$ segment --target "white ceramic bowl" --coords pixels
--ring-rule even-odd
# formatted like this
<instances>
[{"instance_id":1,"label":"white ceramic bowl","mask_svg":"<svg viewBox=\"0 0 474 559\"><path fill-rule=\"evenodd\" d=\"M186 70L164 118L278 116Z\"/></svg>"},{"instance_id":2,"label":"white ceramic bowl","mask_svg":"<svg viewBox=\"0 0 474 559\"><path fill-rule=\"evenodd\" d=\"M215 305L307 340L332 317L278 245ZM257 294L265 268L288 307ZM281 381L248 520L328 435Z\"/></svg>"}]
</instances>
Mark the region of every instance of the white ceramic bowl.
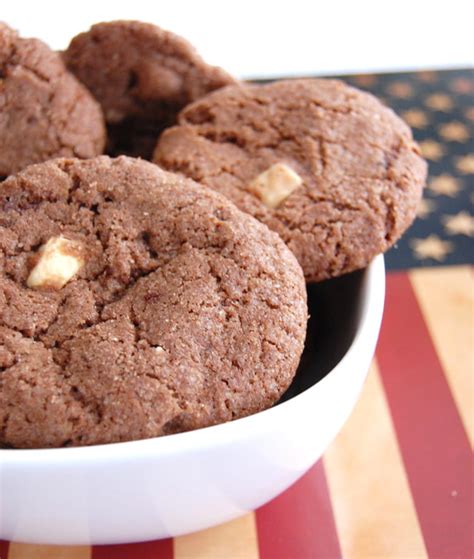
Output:
<instances>
[{"instance_id":1,"label":"white ceramic bowl","mask_svg":"<svg viewBox=\"0 0 474 559\"><path fill-rule=\"evenodd\" d=\"M366 270L309 288L309 301L312 317L309 327L307 345L300 369L286 399L271 409L240 420L191 432L140 441L78 448L27 450L0 450L0 538L26 542L62 544L93 544L133 542L184 534L227 521L262 505L284 490L306 471L321 455L348 417L357 399L372 358L380 326L383 307L385 279L383 257L379 255Z\"/></svg>"}]
</instances>

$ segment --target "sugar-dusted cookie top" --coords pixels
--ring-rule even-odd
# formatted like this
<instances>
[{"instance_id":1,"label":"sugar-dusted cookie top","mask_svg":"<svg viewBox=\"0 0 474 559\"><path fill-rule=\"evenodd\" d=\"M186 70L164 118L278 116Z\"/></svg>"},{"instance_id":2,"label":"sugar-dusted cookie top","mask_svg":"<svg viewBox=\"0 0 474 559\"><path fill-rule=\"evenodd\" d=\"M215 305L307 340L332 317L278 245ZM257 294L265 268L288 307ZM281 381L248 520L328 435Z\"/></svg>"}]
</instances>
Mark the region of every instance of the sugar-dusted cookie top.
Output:
<instances>
[{"instance_id":1,"label":"sugar-dusted cookie top","mask_svg":"<svg viewBox=\"0 0 474 559\"><path fill-rule=\"evenodd\" d=\"M292 381L303 348L307 315L304 276L294 256L274 232L239 210L223 196L147 162L125 157L113 159L104 156L88 160L60 159L29 167L0 184L0 444L15 447L50 447L104 443L158 436L210 425L254 413L276 402Z\"/></svg>"},{"instance_id":2,"label":"sugar-dusted cookie top","mask_svg":"<svg viewBox=\"0 0 474 559\"><path fill-rule=\"evenodd\" d=\"M128 154L150 156L157 137L163 128L174 123L178 112L187 104L211 91L236 81L222 69L208 65L185 39L152 24L135 21L113 21L96 24L90 30L75 37L64 54L65 61L70 70L87 86L102 106L106 119L109 124L110 149L113 153L126 150Z\"/></svg>"},{"instance_id":3,"label":"sugar-dusted cookie top","mask_svg":"<svg viewBox=\"0 0 474 559\"><path fill-rule=\"evenodd\" d=\"M93 157L102 153L105 145L105 129L103 116L99 105L81 83L65 68L60 55L52 51L39 40L22 38L5 24L0 23L0 176L6 176L17 171L30 164L62 156L73 156L83 158Z\"/></svg>"},{"instance_id":4,"label":"sugar-dusted cookie top","mask_svg":"<svg viewBox=\"0 0 474 559\"><path fill-rule=\"evenodd\" d=\"M212 93L185 108L179 116L179 124L163 133L154 152L154 161L162 167L191 178L224 194L238 206L278 232L299 260L309 282L336 276L366 266L373 257L392 246L414 219L426 176L426 165L408 127L388 108L372 96L335 80L308 79L275 82L267 85L245 85L231 86Z\"/></svg>"}]
</instances>

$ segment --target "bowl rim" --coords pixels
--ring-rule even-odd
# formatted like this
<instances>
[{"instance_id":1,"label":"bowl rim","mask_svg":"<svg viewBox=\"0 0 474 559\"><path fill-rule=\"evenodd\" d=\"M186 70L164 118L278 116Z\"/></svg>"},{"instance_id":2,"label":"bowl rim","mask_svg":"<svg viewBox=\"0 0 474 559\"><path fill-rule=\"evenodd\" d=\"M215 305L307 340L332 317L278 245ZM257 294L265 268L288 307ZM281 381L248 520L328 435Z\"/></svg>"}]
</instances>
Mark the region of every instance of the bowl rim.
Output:
<instances>
[{"instance_id":1,"label":"bowl rim","mask_svg":"<svg viewBox=\"0 0 474 559\"><path fill-rule=\"evenodd\" d=\"M364 270L362 297L359 320L354 339L344 355L334 368L322 379L299 394L278 405L254 414L228 422L191 431L159 437L138 440L77 447L29 449L0 449L0 466L6 465L20 467L42 464L72 465L110 461L117 458L123 461L133 461L152 457L185 454L191 451L204 449L210 446L224 445L246 438L249 432L256 433L265 430L275 422L281 414L285 414L313 395L323 385L331 381L337 372L345 367L347 362L354 360L363 352L369 342L374 341L378 334L382 316L385 291L385 269L383 255L377 255Z\"/></svg>"}]
</instances>

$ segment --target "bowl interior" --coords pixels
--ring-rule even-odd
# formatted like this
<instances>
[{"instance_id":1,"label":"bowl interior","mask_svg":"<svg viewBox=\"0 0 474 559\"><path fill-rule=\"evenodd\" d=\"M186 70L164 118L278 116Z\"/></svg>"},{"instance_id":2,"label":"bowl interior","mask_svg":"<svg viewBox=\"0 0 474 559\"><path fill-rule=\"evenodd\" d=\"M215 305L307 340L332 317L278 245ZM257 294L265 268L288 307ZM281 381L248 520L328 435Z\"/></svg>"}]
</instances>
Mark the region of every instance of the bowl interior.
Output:
<instances>
[{"instance_id":1,"label":"bowl interior","mask_svg":"<svg viewBox=\"0 0 474 559\"><path fill-rule=\"evenodd\" d=\"M315 384L323 378L333 369L346 353L353 342L359 323L362 299L361 294L365 270L361 270L343 276L308 286L308 304L310 318L308 324L305 347L300 364L293 382L279 402L283 402L299 394Z\"/></svg>"}]
</instances>

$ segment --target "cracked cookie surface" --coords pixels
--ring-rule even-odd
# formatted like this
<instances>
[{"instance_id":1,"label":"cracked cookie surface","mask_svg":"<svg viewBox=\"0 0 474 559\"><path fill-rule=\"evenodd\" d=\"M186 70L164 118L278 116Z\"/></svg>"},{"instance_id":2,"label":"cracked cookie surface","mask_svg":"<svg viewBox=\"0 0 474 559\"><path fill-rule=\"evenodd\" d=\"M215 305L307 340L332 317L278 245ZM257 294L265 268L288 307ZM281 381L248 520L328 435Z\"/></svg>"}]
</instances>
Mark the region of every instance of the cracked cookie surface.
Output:
<instances>
[{"instance_id":1,"label":"cracked cookie surface","mask_svg":"<svg viewBox=\"0 0 474 559\"><path fill-rule=\"evenodd\" d=\"M83 85L66 69L59 54L52 51L40 40L20 38L17 33L4 24L0 23L0 175L7 176L28 165L61 156L87 158L102 154L105 144L105 125L100 107Z\"/></svg>"},{"instance_id":2,"label":"cracked cookie surface","mask_svg":"<svg viewBox=\"0 0 474 559\"><path fill-rule=\"evenodd\" d=\"M165 131L157 144L153 160L162 167L193 179L224 194L242 210L249 213L279 233L300 262L308 281L318 281L365 267L375 255L391 247L414 219L426 176L426 166L407 126L389 109L372 96L335 80L311 79L281 81L266 85L244 85L228 87L210 94L186 107L179 115L178 125ZM276 207L268 207L252 190L251 185L280 163L301 179Z\"/></svg>"},{"instance_id":3,"label":"cracked cookie surface","mask_svg":"<svg viewBox=\"0 0 474 559\"><path fill-rule=\"evenodd\" d=\"M161 170L154 164L126 157L112 159L104 156L89 160L59 159L31 166L1 184L0 201L0 445L15 447L51 447L105 443L152 437L206 426L254 413L275 403L291 382L303 348L307 315L304 277L295 258L275 233L239 210L224 197L189 180ZM66 239L80 249L81 265L62 287L28 288L27 280L43 247L52 246L51 239Z\"/></svg>"},{"instance_id":4,"label":"cracked cookie surface","mask_svg":"<svg viewBox=\"0 0 474 559\"><path fill-rule=\"evenodd\" d=\"M101 104L109 127L109 151L111 155L125 154L150 158L159 133L166 127L175 123L177 114L184 106L211 91L236 81L222 69L208 65L185 39L151 24L135 21L114 21L95 24L90 30L75 37L64 54L65 61L70 70L87 86Z\"/></svg>"}]
</instances>

